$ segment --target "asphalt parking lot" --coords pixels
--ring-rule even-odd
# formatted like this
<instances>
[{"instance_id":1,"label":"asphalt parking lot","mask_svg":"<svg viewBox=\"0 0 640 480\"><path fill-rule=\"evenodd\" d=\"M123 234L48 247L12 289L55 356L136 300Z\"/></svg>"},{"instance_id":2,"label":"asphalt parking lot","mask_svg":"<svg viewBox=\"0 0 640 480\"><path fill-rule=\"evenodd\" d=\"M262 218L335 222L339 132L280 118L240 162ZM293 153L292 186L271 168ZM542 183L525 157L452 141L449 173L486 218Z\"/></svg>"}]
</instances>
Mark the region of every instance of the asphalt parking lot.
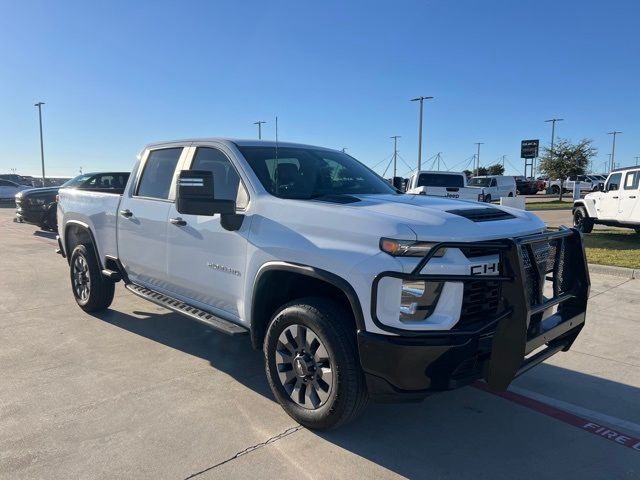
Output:
<instances>
[{"instance_id":1,"label":"asphalt parking lot","mask_svg":"<svg viewBox=\"0 0 640 480\"><path fill-rule=\"evenodd\" d=\"M140 299L119 286L111 310L93 317L77 308L70 292L67 263L54 253L54 237L29 225L12 223L13 208L0 208L0 477L5 478L259 478L563 478L640 478L640 281L592 274L592 288L586 327L570 352L559 354L516 380L508 395L499 396L474 386L432 397L420 404L370 405L362 418L337 431L317 433L298 427L275 402L264 378L261 353L252 351L247 338L231 338Z\"/></svg>"}]
</instances>

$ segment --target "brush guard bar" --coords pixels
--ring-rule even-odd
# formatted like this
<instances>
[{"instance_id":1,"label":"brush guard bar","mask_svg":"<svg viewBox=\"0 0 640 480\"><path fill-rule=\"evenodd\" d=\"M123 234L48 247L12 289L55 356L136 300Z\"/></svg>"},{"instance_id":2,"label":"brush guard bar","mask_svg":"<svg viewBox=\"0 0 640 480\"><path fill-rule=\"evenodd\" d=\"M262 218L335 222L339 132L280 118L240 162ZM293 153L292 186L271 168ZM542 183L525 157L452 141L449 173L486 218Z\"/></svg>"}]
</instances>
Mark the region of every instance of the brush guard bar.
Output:
<instances>
[{"instance_id":1,"label":"brush guard bar","mask_svg":"<svg viewBox=\"0 0 640 480\"><path fill-rule=\"evenodd\" d=\"M382 272L373 280L371 314L373 321L379 328L404 337L428 338L432 339L457 337L492 336L490 358L484 365L482 376L491 388L497 390L505 390L513 379L559 351L567 351L584 325L590 282L582 238L579 231L562 226L559 230L505 240L481 242L442 242L435 245L410 273ZM464 328L445 331L416 331L399 329L385 325L377 317L377 293L379 281L386 276L411 281L440 282L501 282L501 300L496 314L474 329ZM439 250L445 248L472 249L476 252L500 255L500 267L497 275L460 275L422 274L423 269Z\"/></svg>"}]
</instances>

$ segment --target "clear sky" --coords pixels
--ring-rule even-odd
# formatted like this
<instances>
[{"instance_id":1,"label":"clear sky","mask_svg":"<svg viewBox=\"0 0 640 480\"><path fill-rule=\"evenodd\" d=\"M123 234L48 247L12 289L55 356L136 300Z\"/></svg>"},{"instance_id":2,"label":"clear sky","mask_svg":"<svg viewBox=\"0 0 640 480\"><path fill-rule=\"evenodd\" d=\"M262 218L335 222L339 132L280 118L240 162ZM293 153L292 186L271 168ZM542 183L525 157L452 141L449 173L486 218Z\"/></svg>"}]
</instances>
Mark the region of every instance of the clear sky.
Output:
<instances>
[{"instance_id":1,"label":"clear sky","mask_svg":"<svg viewBox=\"0 0 640 480\"><path fill-rule=\"evenodd\" d=\"M640 155L640 1L526 1L522 0L446 1L174 1L0 1L0 173L16 168L19 174L39 174L40 166L36 101L43 100L44 134L47 174L75 175L81 165L85 172L117 169L128 170L142 146L153 141L204 136L257 137L255 120L266 120L263 137L274 138L274 115L279 115L280 139L348 149L348 153L373 167L392 153L391 135L400 135L399 154L413 169L417 156L418 105L408 100L422 94L436 97L425 104L424 160L441 151L446 166L462 168L475 150L474 142L482 142L481 163L486 165L507 154L508 173L523 173L518 147L522 139L538 138L548 144L551 126L543 120L561 116L556 134L573 139L592 138L600 151L593 169L602 170L612 144L607 132L619 129L615 159L623 165L635 163L634 157ZM410 170L400 163L399 174Z\"/></svg>"}]
</instances>

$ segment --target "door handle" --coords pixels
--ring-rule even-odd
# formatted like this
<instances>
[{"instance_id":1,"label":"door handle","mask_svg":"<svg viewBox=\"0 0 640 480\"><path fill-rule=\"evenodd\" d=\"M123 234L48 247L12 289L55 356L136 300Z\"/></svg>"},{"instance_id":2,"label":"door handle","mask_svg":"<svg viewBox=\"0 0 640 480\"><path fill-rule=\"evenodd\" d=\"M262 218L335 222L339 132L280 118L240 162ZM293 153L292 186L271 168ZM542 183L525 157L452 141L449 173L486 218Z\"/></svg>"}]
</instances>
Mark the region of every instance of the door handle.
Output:
<instances>
[{"instance_id":1,"label":"door handle","mask_svg":"<svg viewBox=\"0 0 640 480\"><path fill-rule=\"evenodd\" d=\"M187 222L180 217L175 217L177 218L170 218L169 222L174 225L179 226L183 226L187 225Z\"/></svg>"},{"instance_id":2,"label":"door handle","mask_svg":"<svg viewBox=\"0 0 640 480\"><path fill-rule=\"evenodd\" d=\"M614 196L611 198L615 199L619 199L619 196Z\"/></svg>"},{"instance_id":3,"label":"door handle","mask_svg":"<svg viewBox=\"0 0 640 480\"><path fill-rule=\"evenodd\" d=\"M120 210L120 212L119 212L121 216L126 218L130 218L134 215L133 214L129 209L123 209L125 210Z\"/></svg>"},{"instance_id":4,"label":"door handle","mask_svg":"<svg viewBox=\"0 0 640 480\"><path fill-rule=\"evenodd\" d=\"M629 196L630 199L636 199L636 198L635 194L634 196Z\"/></svg>"}]
</instances>

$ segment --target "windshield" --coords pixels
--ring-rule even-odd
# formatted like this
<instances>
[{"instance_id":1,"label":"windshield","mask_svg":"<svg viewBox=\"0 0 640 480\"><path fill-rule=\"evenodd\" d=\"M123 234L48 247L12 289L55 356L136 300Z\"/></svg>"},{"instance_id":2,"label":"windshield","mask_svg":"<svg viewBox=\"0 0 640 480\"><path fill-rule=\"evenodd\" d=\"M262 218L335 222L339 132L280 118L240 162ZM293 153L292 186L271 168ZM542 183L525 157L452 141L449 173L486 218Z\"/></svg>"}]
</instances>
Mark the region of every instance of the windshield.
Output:
<instances>
[{"instance_id":1,"label":"windshield","mask_svg":"<svg viewBox=\"0 0 640 480\"><path fill-rule=\"evenodd\" d=\"M77 186L79 185L88 179L93 175L89 174L83 174L85 175L80 175L71 179L67 181L61 185L61 188Z\"/></svg>"},{"instance_id":2,"label":"windshield","mask_svg":"<svg viewBox=\"0 0 640 480\"><path fill-rule=\"evenodd\" d=\"M474 177L469 180L468 185L468 186L481 187L486 187L490 186L491 180L490 178Z\"/></svg>"},{"instance_id":3,"label":"windshield","mask_svg":"<svg viewBox=\"0 0 640 480\"><path fill-rule=\"evenodd\" d=\"M434 187L456 187L460 188L464 187L463 175L446 174L430 173L423 173L419 175L417 187L425 186Z\"/></svg>"},{"instance_id":4,"label":"windshield","mask_svg":"<svg viewBox=\"0 0 640 480\"><path fill-rule=\"evenodd\" d=\"M324 196L348 194L382 194L397 193L394 188L371 170L353 158L343 153L334 151L299 147L278 147L276 160L276 147L250 146L240 146L240 150L266 190L273 195L281 198L302 199L310 199Z\"/></svg>"}]
</instances>

